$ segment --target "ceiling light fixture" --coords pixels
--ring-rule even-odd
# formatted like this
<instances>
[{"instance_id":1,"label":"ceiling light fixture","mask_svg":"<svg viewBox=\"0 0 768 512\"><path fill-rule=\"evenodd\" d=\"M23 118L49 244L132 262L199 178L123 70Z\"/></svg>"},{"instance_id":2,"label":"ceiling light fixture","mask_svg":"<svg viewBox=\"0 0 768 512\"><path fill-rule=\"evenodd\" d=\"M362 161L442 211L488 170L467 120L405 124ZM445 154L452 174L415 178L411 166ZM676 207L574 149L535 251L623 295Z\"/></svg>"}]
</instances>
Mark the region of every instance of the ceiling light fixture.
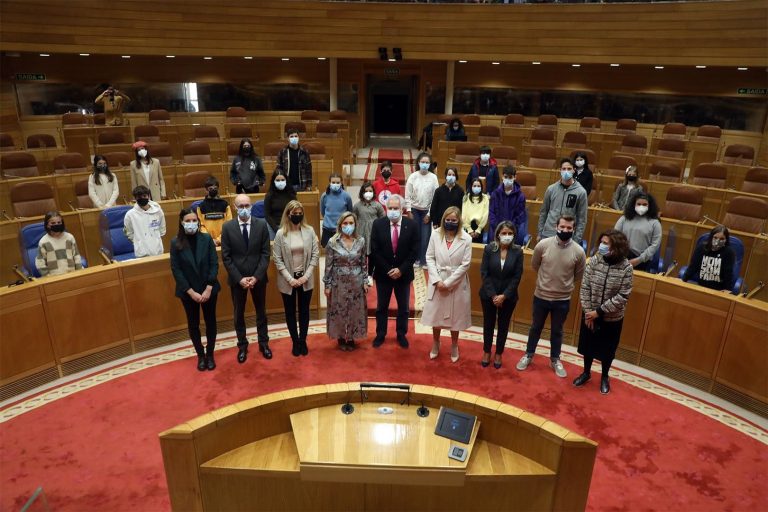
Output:
<instances>
[{"instance_id":1,"label":"ceiling light fixture","mask_svg":"<svg viewBox=\"0 0 768 512\"><path fill-rule=\"evenodd\" d=\"M533 60L532 65L539 65L542 63L538 61L534 61Z\"/></svg>"},{"instance_id":2,"label":"ceiling light fixture","mask_svg":"<svg viewBox=\"0 0 768 512\"><path fill-rule=\"evenodd\" d=\"M243 58L246 60L251 60L254 58L251 56L244 56Z\"/></svg>"},{"instance_id":3,"label":"ceiling light fixture","mask_svg":"<svg viewBox=\"0 0 768 512\"><path fill-rule=\"evenodd\" d=\"M492 65L500 65L500 62L496 61L494 61L493 60Z\"/></svg>"},{"instance_id":4,"label":"ceiling light fixture","mask_svg":"<svg viewBox=\"0 0 768 512\"><path fill-rule=\"evenodd\" d=\"M125 59L129 59L132 57L129 55L122 55L121 58Z\"/></svg>"},{"instance_id":5,"label":"ceiling light fixture","mask_svg":"<svg viewBox=\"0 0 768 512\"><path fill-rule=\"evenodd\" d=\"M287 58L281 58L282 61L288 61L291 59Z\"/></svg>"},{"instance_id":6,"label":"ceiling light fixture","mask_svg":"<svg viewBox=\"0 0 768 512\"><path fill-rule=\"evenodd\" d=\"M318 57L317 60L324 61L326 60L326 57Z\"/></svg>"},{"instance_id":7,"label":"ceiling light fixture","mask_svg":"<svg viewBox=\"0 0 768 512\"><path fill-rule=\"evenodd\" d=\"M88 53L81 53L78 55L83 56L90 56L90 54Z\"/></svg>"},{"instance_id":8,"label":"ceiling light fixture","mask_svg":"<svg viewBox=\"0 0 768 512\"><path fill-rule=\"evenodd\" d=\"M573 65L572 63L572 67L581 67L581 64L574 63Z\"/></svg>"},{"instance_id":9,"label":"ceiling light fixture","mask_svg":"<svg viewBox=\"0 0 768 512\"><path fill-rule=\"evenodd\" d=\"M654 66L654 69L660 70L664 69L664 66Z\"/></svg>"},{"instance_id":10,"label":"ceiling light fixture","mask_svg":"<svg viewBox=\"0 0 768 512\"><path fill-rule=\"evenodd\" d=\"M204 58L204 60L212 60L212 57L208 56L206 56L202 58Z\"/></svg>"},{"instance_id":11,"label":"ceiling light fixture","mask_svg":"<svg viewBox=\"0 0 768 512\"><path fill-rule=\"evenodd\" d=\"M175 55L166 55L166 58L175 58Z\"/></svg>"},{"instance_id":12,"label":"ceiling light fixture","mask_svg":"<svg viewBox=\"0 0 768 512\"><path fill-rule=\"evenodd\" d=\"M738 67L737 70L740 71L744 71L748 70L748 67Z\"/></svg>"},{"instance_id":13,"label":"ceiling light fixture","mask_svg":"<svg viewBox=\"0 0 768 512\"><path fill-rule=\"evenodd\" d=\"M467 60L460 60L457 62L462 63L467 63Z\"/></svg>"},{"instance_id":14,"label":"ceiling light fixture","mask_svg":"<svg viewBox=\"0 0 768 512\"><path fill-rule=\"evenodd\" d=\"M708 67L705 65L695 65L696 69L705 69Z\"/></svg>"},{"instance_id":15,"label":"ceiling light fixture","mask_svg":"<svg viewBox=\"0 0 768 512\"><path fill-rule=\"evenodd\" d=\"M620 67L620 64L616 63L611 63L610 66L613 67Z\"/></svg>"},{"instance_id":16,"label":"ceiling light fixture","mask_svg":"<svg viewBox=\"0 0 768 512\"><path fill-rule=\"evenodd\" d=\"M50 55L51 54L44 53L40 53L39 56L44 57L49 57Z\"/></svg>"}]
</instances>

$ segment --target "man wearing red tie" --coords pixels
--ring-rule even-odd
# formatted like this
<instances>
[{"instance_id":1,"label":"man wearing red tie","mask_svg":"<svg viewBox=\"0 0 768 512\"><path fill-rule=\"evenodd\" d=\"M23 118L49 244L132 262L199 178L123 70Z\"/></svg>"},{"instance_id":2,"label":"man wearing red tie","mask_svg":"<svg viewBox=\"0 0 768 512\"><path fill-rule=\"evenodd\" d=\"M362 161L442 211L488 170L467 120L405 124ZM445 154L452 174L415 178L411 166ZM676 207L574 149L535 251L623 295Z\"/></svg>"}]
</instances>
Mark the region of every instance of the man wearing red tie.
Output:
<instances>
[{"instance_id":1,"label":"man wearing red tie","mask_svg":"<svg viewBox=\"0 0 768 512\"><path fill-rule=\"evenodd\" d=\"M398 344L405 349L409 344L406 337L408 325L410 285L414 278L413 265L418 258L419 236L415 222L402 216L403 197L395 194L388 198L386 205L387 209L387 217L378 219L373 222L371 230L371 252L369 258L370 273L376 281L377 298L376 321L376 335L372 347L377 348L383 344L387 332L388 308L393 290L397 303L396 331Z\"/></svg>"}]
</instances>

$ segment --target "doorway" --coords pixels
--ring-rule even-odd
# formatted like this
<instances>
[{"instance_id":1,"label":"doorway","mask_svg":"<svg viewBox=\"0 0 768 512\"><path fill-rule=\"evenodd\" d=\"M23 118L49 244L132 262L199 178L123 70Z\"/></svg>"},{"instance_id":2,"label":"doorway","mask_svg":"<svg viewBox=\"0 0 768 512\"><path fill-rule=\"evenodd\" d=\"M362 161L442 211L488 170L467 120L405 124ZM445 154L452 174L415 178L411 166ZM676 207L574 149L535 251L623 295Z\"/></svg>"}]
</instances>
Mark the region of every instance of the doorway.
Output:
<instances>
[{"instance_id":1,"label":"doorway","mask_svg":"<svg viewBox=\"0 0 768 512\"><path fill-rule=\"evenodd\" d=\"M417 76L395 77L390 77L374 75L367 75L367 129L369 136L393 136L411 139L415 132L414 102L417 96Z\"/></svg>"}]
</instances>

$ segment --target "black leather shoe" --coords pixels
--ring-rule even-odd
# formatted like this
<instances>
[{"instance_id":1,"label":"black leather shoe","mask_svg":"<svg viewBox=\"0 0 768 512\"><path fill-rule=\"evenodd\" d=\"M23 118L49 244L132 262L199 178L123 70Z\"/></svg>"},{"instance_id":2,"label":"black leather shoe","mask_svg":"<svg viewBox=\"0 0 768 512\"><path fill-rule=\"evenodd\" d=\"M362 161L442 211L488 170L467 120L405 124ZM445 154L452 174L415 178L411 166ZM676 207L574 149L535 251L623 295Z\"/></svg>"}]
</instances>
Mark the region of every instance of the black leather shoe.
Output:
<instances>
[{"instance_id":1,"label":"black leather shoe","mask_svg":"<svg viewBox=\"0 0 768 512\"><path fill-rule=\"evenodd\" d=\"M216 365L213 354L210 354L206 356L206 366L207 370L211 371L215 369Z\"/></svg>"},{"instance_id":2,"label":"black leather shoe","mask_svg":"<svg viewBox=\"0 0 768 512\"><path fill-rule=\"evenodd\" d=\"M240 347L239 350L237 357L238 363L242 364L246 361L247 357L247 351L248 353L247 347Z\"/></svg>"},{"instance_id":3,"label":"black leather shoe","mask_svg":"<svg viewBox=\"0 0 768 512\"><path fill-rule=\"evenodd\" d=\"M262 354L265 359L272 359L272 352L269 347L267 343L260 343L259 346L259 350Z\"/></svg>"},{"instance_id":4,"label":"black leather shoe","mask_svg":"<svg viewBox=\"0 0 768 512\"><path fill-rule=\"evenodd\" d=\"M347 340L347 349L348 351L352 351L356 349L356 345L354 341L355 340Z\"/></svg>"},{"instance_id":5,"label":"black leather shoe","mask_svg":"<svg viewBox=\"0 0 768 512\"><path fill-rule=\"evenodd\" d=\"M601 394L606 394L610 393L610 380L608 376L603 376L601 379L600 390Z\"/></svg>"},{"instance_id":6,"label":"black leather shoe","mask_svg":"<svg viewBox=\"0 0 768 512\"><path fill-rule=\"evenodd\" d=\"M409 343L406 337L404 336L398 338L398 343L402 348L406 349L409 347Z\"/></svg>"},{"instance_id":7,"label":"black leather shoe","mask_svg":"<svg viewBox=\"0 0 768 512\"><path fill-rule=\"evenodd\" d=\"M291 352L294 357L297 357L301 355L301 347L300 342L294 341L292 345L292 352Z\"/></svg>"},{"instance_id":8,"label":"black leather shoe","mask_svg":"<svg viewBox=\"0 0 768 512\"><path fill-rule=\"evenodd\" d=\"M583 385L591 379L591 374L589 373L583 372L583 373L576 377L573 381L573 385L577 387L583 386Z\"/></svg>"},{"instance_id":9,"label":"black leather shoe","mask_svg":"<svg viewBox=\"0 0 768 512\"><path fill-rule=\"evenodd\" d=\"M200 371L204 371L207 369L207 365L205 356L198 355L198 359L197 370Z\"/></svg>"},{"instance_id":10,"label":"black leather shoe","mask_svg":"<svg viewBox=\"0 0 768 512\"><path fill-rule=\"evenodd\" d=\"M372 346L375 348L379 348L384 342L384 337L379 337L377 336L373 341Z\"/></svg>"},{"instance_id":11,"label":"black leather shoe","mask_svg":"<svg viewBox=\"0 0 768 512\"><path fill-rule=\"evenodd\" d=\"M481 361L481 366L484 367L488 367L490 364L490 353L484 353L483 358ZM488 357L488 360L485 360L486 357Z\"/></svg>"},{"instance_id":12,"label":"black leather shoe","mask_svg":"<svg viewBox=\"0 0 768 512\"><path fill-rule=\"evenodd\" d=\"M300 354L301 356L305 356L308 355L308 347L306 341L307 340L304 340L300 342Z\"/></svg>"}]
</instances>

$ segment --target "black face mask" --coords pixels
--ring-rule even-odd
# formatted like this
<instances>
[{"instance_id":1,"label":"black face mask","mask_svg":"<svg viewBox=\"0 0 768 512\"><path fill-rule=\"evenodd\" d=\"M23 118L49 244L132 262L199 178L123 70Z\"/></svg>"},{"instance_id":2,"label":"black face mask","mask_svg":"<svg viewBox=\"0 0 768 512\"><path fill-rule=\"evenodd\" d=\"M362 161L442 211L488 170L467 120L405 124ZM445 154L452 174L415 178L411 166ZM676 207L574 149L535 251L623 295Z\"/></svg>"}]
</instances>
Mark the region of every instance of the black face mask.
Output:
<instances>
[{"instance_id":1,"label":"black face mask","mask_svg":"<svg viewBox=\"0 0 768 512\"><path fill-rule=\"evenodd\" d=\"M573 232L563 231L557 231L557 237L562 241L567 241L571 239L573 235Z\"/></svg>"},{"instance_id":2,"label":"black face mask","mask_svg":"<svg viewBox=\"0 0 768 512\"><path fill-rule=\"evenodd\" d=\"M108 168L106 165L99 165L98 164L97 169L100 173L106 173Z\"/></svg>"},{"instance_id":3,"label":"black face mask","mask_svg":"<svg viewBox=\"0 0 768 512\"><path fill-rule=\"evenodd\" d=\"M60 233L64 232L65 228L66 227L62 224L55 224L57 225L53 225L49 226L50 231L56 233Z\"/></svg>"},{"instance_id":4,"label":"black face mask","mask_svg":"<svg viewBox=\"0 0 768 512\"><path fill-rule=\"evenodd\" d=\"M388 179L391 177L391 171L382 171L382 173L381 173L383 178Z\"/></svg>"},{"instance_id":5,"label":"black face mask","mask_svg":"<svg viewBox=\"0 0 768 512\"><path fill-rule=\"evenodd\" d=\"M302 222L304 218L304 214L293 214L295 215L290 215L290 219L291 221L294 225L298 225Z\"/></svg>"},{"instance_id":6,"label":"black face mask","mask_svg":"<svg viewBox=\"0 0 768 512\"><path fill-rule=\"evenodd\" d=\"M143 207L147 205L149 201L149 198L143 197L137 199L137 204L141 207Z\"/></svg>"},{"instance_id":7,"label":"black face mask","mask_svg":"<svg viewBox=\"0 0 768 512\"><path fill-rule=\"evenodd\" d=\"M630 175L626 177L629 182L636 182L638 178L638 177L633 175Z\"/></svg>"},{"instance_id":8,"label":"black face mask","mask_svg":"<svg viewBox=\"0 0 768 512\"><path fill-rule=\"evenodd\" d=\"M250 154L252 150L252 147L248 146L249 147L243 147L243 152L246 154Z\"/></svg>"},{"instance_id":9,"label":"black face mask","mask_svg":"<svg viewBox=\"0 0 768 512\"><path fill-rule=\"evenodd\" d=\"M446 221L445 221L443 225L445 231L450 232L454 232L458 230L458 222Z\"/></svg>"},{"instance_id":10,"label":"black face mask","mask_svg":"<svg viewBox=\"0 0 768 512\"><path fill-rule=\"evenodd\" d=\"M214 198L218 196L218 190L217 188L216 188L209 189L208 194L208 195L210 198Z\"/></svg>"}]
</instances>

